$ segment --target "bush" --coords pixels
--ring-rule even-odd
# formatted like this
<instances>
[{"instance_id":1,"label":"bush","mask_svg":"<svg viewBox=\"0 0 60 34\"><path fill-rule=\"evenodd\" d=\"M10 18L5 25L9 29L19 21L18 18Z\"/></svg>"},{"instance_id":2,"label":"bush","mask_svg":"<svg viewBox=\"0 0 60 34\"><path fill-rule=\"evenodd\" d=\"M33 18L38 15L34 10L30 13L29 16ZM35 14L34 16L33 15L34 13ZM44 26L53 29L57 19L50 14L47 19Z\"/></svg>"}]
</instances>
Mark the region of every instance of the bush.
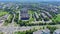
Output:
<instances>
[{"instance_id":1,"label":"bush","mask_svg":"<svg viewBox=\"0 0 60 34\"><path fill-rule=\"evenodd\" d=\"M51 32L51 34L53 34L54 30L56 30L58 28L54 26L47 26L47 27Z\"/></svg>"}]
</instances>

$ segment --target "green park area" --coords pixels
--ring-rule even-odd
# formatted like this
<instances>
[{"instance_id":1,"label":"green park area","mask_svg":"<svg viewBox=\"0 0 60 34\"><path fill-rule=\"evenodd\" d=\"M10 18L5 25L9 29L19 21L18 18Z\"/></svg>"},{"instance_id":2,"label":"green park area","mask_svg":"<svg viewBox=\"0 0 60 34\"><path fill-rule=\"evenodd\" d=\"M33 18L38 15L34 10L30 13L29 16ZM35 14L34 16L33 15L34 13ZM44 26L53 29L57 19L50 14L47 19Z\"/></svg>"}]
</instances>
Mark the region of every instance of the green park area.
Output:
<instances>
[{"instance_id":1,"label":"green park area","mask_svg":"<svg viewBox=\"0 0 60 34\"><path fill-rule=\"evenodd\" d=\"M55 20L59 21L60 23L60 14L58 14Z\"/></svg>"},{"instance_id":2,"label":"green park area","mask_svg":"<svg viewBox=\"0 0 60 34\"><path fill-rule=\"evenodd\" d=\"M13 33L15 34L25 34L25 32L18 32L20 31Z\"/></svg>"},{"instance_id":3,"label":"green park area","mask_svg":"<svg viewBox=\"0 0 60 34\"><path fill-rule=\"evenodd\" d=\"M57 14L56 17L55 17L51 19L55 22L60 22L60 14Z\"/></svg>"},{"instance_id":4,"label":"green park area","mask_svg":"<svg viewBox=\"0 0 60 34\"><path fill-rule=\"evenodd\" d=\"M1 10L0 11L0 17L4 15L8 14L8 12Z\"/></svg>"},{"instance_id":5,"label":"green park area","mask_svg":"<svg viewBox=\"0 0 60 34\"><path fill-rule=\"evenodd\" d=\"M0 32L0 34L5 34L2 32Z\"/></svg>"},{"instance_id":6,"label":"green park area","mask_svg":"<svg viewBox=\"0 0 60 34\"><path fill-rule=\"evenodd\" d=\"M60 14L57 14L56 16L52 18L53 23L58 24L60 24Z\"/></svg>"},{"instance_id":7,"label":"green park area","mask_svg":"<svg viewBox=\"0 0 60 34\"><path fill-rule=\"evenodd\" d=\"M30 20L30 22L35 20L34 19L32 16L34 13L32 10L29 10L28 13L30 16L29 22Z\"/></svg>"}]
</instances>

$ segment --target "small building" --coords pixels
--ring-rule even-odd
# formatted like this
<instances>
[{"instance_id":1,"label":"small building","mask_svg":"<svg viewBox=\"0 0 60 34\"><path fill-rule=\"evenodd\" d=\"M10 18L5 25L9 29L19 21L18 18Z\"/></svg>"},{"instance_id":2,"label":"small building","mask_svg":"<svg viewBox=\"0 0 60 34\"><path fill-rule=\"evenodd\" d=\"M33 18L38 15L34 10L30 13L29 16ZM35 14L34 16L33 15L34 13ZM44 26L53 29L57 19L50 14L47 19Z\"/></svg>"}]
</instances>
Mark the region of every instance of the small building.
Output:
<instances>
[{"instance_id":1,"label":"small building","mask_svg":"<svg viewBox=\"0 0 60 34\"><path fill-rule=\"evenodd\" d=\"M3 23L3 20L0 19L0 24Z\"/></svg>"},{"instance_id":2,"label":"small building","mask_svg":"<svg viewBox=\"0 0 60 34\"><path fill-rule=\"evenodd\" d=\"M53 33L54 34L60 34L60 29L56 29Z\"/></svg>"},{"instance_id":3,"label":"small building","mask_svg":"<svg viewBox=\"0 0 60 34\"><path fill-rule=\"evenodd\" d=\"M33 32L33 34L42 34L43 33L42 30L38 30L38 31Z\"/></svg>"},{"instance_id":4,"label":"small building","mask_svg":"<svg viewBox=\"0 0 60 34\"><path fill-rule=\"evenodd\" d=\"M43 34L50 34L50 30L49 29L45 29L44 31L43 29Z\"/></svg>"},{"instance_id":5,"label":"small building","mask_svg":"<svg viewBox=\"0 0 60 34\"><path fill-rule=\"evenodd\" d=\"M35 19L36 17L36 21L39 21L39 16L35 11L34 16Z\"/></svg>"},{"instance_id":6,"label":"small building","mask_svg":"<svg viewBox=\"0 0 60 34\"><path fill-rule=\"evenodd\" d=\"M50 30L49 29L45 29L43 30L39 30L35 32L32 33L34 34L50 34Z\"/></svg>"},{"instance_id":7,"label":"small building","mask_svg":"<svg viewBox=\"0 0 60 34\"><path fill-rule=\"evenodd\" d=\"M39 18L38 14L35 12L34 14L35 18Z\"/></svg>"},{"instance_id":8,"label":"small building","mask_svg":"<svg viewBox=\"0 0 60 34\"><path fill-rule=\"evenodd\" d=\"M54 14L58 14L58 10L52 9L51 10Z\"/></svg>"},{"instance_id":9,"label":"small building","mask_svg":"<svg viewBox=\"0 0 60 34\"><path fill-rule=\"evenodd\" d=\"M47 16L43 13L41 13L41 16L42 18L46 18Z\"/></svg>"},{"instance_id":10,"label":"small building","mask_svg":"<svg viewBox=\"0 0 60 34\"><path fill-rule=\"evenodd\" d=\"M52 18L52 15L48 14L50 13L45 11L44 13L50 18Z\"/></svg>"}]
</instances>

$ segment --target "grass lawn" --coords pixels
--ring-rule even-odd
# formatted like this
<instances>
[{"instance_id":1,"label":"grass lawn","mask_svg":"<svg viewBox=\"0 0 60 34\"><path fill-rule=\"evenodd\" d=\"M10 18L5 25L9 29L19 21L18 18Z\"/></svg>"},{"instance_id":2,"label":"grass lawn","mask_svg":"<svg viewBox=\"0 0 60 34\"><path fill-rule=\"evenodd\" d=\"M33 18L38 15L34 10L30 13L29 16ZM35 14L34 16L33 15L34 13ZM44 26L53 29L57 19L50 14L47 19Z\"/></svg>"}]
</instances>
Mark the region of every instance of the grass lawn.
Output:
<instances>
[{"instance_id":1,"label":"grass lawn","mask_svg":"<svg viewBox=\"0 0 60 34\"><path fill-rule=\"evenodd\" d=\"M60 14L55 15L58 17L54 17L51 19L55 22L60 22Z\"/></svg>"},{"instance_id":2,"label":"grass lawn","mask_svg":"<svg viewBox=\"0 0 60 34\"><path fill-rule=\"evenodd\" d=\"M28 14L30 14L30 19L29 20L30 22L35 20L34 19L33 17L32 19L32 14L34 14L34 12L30 10L29 9Z\"/></svg>"},{"instance_id":3,"label":"grass lawn","mask_svg":"<svg viewBox=\"0 0 60 34\"><path fill-rule=\"evenodd\" d=\"M17 31L19 32L14 32L14 34L25 34L25 32L23 32Z\"/></svg>"},{"instance_id":4,"label":"grass lawn","mask_svg":"<svg viewBox=\"0 0 60 34\"><path fill-rule=\"evenodd\" d=\"M0 34L5 34L2 32L0 32Z\"/></svg>"},{"instance_id":5,"label":"grass lawn","mask_svg":"<svg viewBox=\"0 0 60 34\"><path fill-rule=\"evenodd\" d=\"M6 14L8 14L8 12L0 10L0 17Z\"/></svg>"},{"instance_id":6,"label":"grass lawn","mask_svg":"<svg viewBox=\"0 0 60 34\"><path fill-rule=\"evenodd\" d=\"M59 21L60 23L60 14L58 14L55 20Z\"/></svg>"}]
</instances>

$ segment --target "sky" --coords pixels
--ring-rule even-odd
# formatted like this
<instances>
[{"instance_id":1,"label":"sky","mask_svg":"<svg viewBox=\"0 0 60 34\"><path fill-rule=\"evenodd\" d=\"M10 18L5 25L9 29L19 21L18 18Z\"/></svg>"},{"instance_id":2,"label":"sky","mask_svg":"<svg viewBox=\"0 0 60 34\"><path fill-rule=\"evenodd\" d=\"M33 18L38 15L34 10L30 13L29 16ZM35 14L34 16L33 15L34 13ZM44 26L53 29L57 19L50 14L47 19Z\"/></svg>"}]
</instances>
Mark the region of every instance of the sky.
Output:
<instances>
[{"instance_id":1,"label":"sky","mask_svg":"<svg viewBox=\"0 0 60 34\"><path fill-rule=\"evenodd\" d=\"M35 1L33 0L0 0L1 1ZM37 1L60 1L60 0L34 0Z\"/></svg>"}]
</instances>

